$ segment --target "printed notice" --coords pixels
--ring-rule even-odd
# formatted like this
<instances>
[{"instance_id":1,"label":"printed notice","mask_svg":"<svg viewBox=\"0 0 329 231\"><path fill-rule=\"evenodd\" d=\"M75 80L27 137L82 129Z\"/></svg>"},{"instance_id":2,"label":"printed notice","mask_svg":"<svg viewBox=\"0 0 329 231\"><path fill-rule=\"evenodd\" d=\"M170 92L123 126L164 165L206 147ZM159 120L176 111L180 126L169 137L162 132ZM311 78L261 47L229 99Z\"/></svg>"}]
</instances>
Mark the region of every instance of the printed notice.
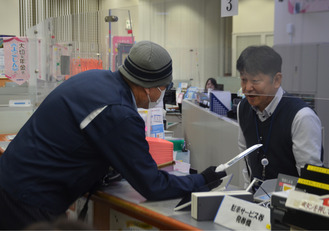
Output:
<instances>
[{"instance_id":1,"label":"printed notice","mask_svg":"<svg viewBox=\"0 0 329 231\"><path fill-rule=\"evenodd\" d=\"M270 219L270 209L241 199L230 196L225 196L220 206L216 216L214 222L218 224L234 230L271 230Z\"/></svg>"}]
</instances>

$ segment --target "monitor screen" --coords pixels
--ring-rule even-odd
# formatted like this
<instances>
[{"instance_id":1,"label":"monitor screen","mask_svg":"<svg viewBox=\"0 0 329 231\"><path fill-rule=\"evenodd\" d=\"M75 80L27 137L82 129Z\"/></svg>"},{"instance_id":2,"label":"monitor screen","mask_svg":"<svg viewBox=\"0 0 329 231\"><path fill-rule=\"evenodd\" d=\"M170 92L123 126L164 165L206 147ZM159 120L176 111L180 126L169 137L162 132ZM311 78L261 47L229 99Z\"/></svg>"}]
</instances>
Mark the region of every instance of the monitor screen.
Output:
<instances>
[{"instance_id":1,"label":"monitor screen","mask_svg":"<svg viewBox=\"0 0 329 231\"><path fill-rule=\"evenodd\" d=\"M164 105L166 104L175 105L176 105L176 90L172 89L168 90L166 90L163 101Z\"/></svg>"}]
</instances>

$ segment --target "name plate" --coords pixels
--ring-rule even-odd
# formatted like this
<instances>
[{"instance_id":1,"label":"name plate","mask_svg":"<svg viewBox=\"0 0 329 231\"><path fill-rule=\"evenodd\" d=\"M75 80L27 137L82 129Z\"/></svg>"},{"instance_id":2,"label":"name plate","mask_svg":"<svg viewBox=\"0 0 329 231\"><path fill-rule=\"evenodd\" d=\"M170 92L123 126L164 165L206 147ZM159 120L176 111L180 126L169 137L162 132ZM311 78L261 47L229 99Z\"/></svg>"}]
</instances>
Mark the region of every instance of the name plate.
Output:
<instances>
[{"instance_id":1,"label":"name plate","mask_svg":"<svg viewBox=\"0 0 329 231\"><path fill-rule=\"evenodd\" d=\"M225 196L219 208L216 216L214 222L220 225L230 229L237 230L271 230L270 219L270 209L247 201L230 196Z\"/></svg>"},{"instance_id":2,"label":"name plate","mask_svg":"<svg viewBox=\"0 0 329 231\"><path fill-rule=\"evenodd\" d=\"M286 207L304 211L309 213L327 217L328 219L329 217L329 195L325 195L321 196L313 194L303 192L299 191L291 190L286 201Z\"/></svg>"}]
</instances>

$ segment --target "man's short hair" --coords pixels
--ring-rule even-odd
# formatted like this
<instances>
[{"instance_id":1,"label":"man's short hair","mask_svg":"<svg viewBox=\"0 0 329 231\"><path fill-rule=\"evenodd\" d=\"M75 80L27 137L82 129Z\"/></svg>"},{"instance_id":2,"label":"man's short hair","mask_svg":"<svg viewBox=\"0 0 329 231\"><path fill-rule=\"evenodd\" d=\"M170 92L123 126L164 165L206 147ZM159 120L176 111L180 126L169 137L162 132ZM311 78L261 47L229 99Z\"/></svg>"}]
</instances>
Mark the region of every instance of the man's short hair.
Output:
<instances>
[{"instance_id":1,"label":"man's short hair","mask_svg":"<svg viewBox=\"0 0 329 231\"><path fill-rule=\"evenodd\" d=\"M241 73L246 73L254 75L261 73L274 77L275 73L281 72L282 60L281 56L272 48L268 46L250 46L243 50L237 61L236 68Z\"/></svg>"}]
</instances>

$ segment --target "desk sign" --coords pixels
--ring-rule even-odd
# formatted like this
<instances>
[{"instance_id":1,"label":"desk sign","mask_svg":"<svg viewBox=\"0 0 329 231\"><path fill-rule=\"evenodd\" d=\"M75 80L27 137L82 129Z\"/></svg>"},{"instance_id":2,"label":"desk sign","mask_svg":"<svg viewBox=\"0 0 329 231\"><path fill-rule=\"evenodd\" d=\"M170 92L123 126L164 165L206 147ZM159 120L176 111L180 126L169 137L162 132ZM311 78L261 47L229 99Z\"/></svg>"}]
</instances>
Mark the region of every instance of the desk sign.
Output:
<instances>
[{"instance_id":1,"label":"desk sign","mask_svg":"<svg viewBox=\"0 0 329 231\"><path fill-rule=\"evenodd\" d=\"M237 230L271 230L270 221L270 209L251 202L250 202L230 196L225 196L219 208L216 216L214 222L222 226L224 226L230 229Z\"/></svg>"},{"instance_id":2,"label":"desk sign","mask_svg":"<svg viewBox=\"0 0 329 231\"><path fill-rule=\"evenodd\" d=\"M237 15L238 13L238 0L221 0L221 17L225 17Z\"/></svg>"},{"instance_id":3,"label":"desk sign","mask_svg":"<svg viewBox=\"0 0 329 231\"><path fill-rule=\"evenodd\" d=\"M329 217L329 195L323 195L321 196L300 191L291 190L286 201L286 207L293 208L291 209L301 210L309 213L327 217L328 219Z\"/></svg>"}]
</instances>

